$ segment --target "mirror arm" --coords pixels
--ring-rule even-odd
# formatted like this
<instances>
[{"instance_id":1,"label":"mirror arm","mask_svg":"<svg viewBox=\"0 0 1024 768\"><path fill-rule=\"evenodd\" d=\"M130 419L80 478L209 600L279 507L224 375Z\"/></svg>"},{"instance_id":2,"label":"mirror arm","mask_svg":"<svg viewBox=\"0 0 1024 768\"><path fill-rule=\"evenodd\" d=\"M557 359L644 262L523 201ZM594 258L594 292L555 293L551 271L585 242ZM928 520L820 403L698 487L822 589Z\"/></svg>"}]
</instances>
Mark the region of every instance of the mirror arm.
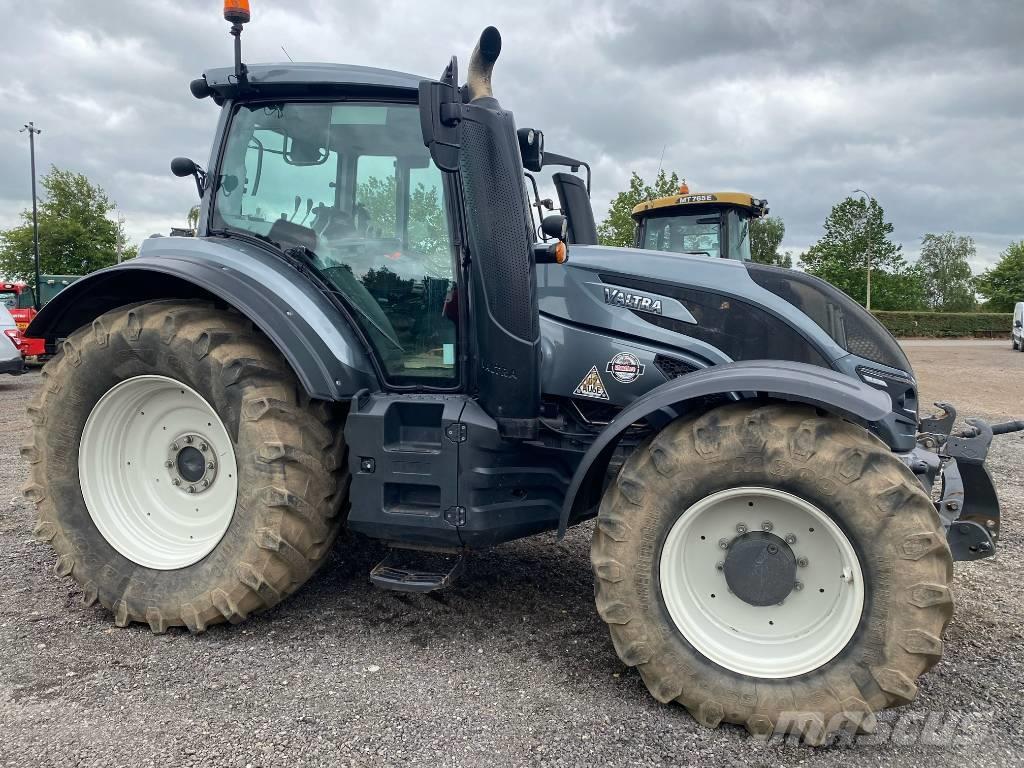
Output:
<instances>
[{"instance_id":1,"label":"mirror arm","mask_svg":"<svg viewBox=\"0 0 1024 768\"><path fill-rule=\"evenodd\" d=\"M205 170L197 165L194 174L193 174L197 188L197 190L200 200L203 198L207 184L207 180L208 176Z\"/></svg>"}]
</instances>

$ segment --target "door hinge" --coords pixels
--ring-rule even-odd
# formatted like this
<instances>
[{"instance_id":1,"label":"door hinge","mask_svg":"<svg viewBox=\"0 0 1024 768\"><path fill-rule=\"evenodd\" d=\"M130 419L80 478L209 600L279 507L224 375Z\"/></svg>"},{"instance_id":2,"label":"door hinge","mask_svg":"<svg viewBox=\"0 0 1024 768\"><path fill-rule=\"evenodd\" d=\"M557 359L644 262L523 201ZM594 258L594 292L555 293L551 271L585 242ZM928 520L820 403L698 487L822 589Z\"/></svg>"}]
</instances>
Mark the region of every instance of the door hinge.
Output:
<instances>
[{"instance_id":1,"label":"door hinge","mask_svg":"<svg viewBox=\"0 0 1024 768\"><path fill-rule=\"evenodd\" d=\"M461 443L467 441L467 425L460 422L455 422L448 425L445 429L445 434L448 439L456 443Z\"/></svg>"},{"instance_id":2,"label":"door hinge","mask_svg":"<svg viewBox=\"0 0 1024 768\"><path fill-rule=\"evenodd\" d=\"M460 527L466 525L466 511L465 507L459 506L454 506L447 509L444 513L444 518L446 522L456 527Z\"/></svg>"}]
</instances>

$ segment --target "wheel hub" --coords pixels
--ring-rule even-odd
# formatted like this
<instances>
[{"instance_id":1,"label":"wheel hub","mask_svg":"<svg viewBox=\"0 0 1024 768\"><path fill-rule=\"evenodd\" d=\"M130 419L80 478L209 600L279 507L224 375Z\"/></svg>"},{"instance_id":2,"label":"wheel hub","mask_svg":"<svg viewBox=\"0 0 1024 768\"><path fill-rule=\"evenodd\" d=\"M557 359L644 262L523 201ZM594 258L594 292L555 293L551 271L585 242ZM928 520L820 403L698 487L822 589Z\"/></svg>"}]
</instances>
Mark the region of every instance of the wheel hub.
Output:
<instances>
[{"instance_id":1,"label":"wheel hub","mask_svg":"<svg viewBox=\"0 0 1024 768\"><path fill-rule=\"evenodd\" d=\"M784 540L773 534L763 531L751 531L735 538L730 544L723 569L728 587L736 597L753 606L763 607L780 603L790 594L796 582L797 559L791 548Z\"/></svg>"},{"instance_id":2,"label":"wheel hub","mask_svg":"<svg viewBox=\"0 0 1024 768\"><path fill-rule=\"evenodd\" d=\"M217 474L217 463L211 447L211 441L196 433L189 433L180 436L171 443L168 450L168 457L165 463L171 478L172 485L189 494L197 494L205 492L212 486Z\"/></svg>"}]
</instances>

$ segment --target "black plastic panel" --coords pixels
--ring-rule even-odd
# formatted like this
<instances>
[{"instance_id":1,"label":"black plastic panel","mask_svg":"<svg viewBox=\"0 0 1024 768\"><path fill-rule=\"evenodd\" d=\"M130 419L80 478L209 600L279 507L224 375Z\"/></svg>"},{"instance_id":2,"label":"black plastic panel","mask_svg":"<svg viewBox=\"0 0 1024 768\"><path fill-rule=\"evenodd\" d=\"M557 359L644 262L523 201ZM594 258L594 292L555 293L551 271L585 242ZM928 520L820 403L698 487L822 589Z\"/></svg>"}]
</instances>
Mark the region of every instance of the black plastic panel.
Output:
<instances>
[{"instance_id":1,"label":"black plastic panel","mask_svg":"<svg viewBox=\"0 0 1024 768\"><path fill-rule=\"evenodd\" d=\"M896 339L869 313L846 294L825 281L795 270L751 263L746 265L750 276L757 284L801 310L838 344L852 354L910 373L913 369Z\"/></svg>"},{"instance_id":2,"label":"black plastic panel","mask_svg":"<svg viewBox=\"0 0 1024 768\"><path fill-rule=\"evenodd\" d=\"M457 548L461 543L457 526L447 520L446 513L458 507L458 470L460 443L446 436L446 429L457 424L465 403L464 396L396 395L368 395L352 405L345 428L352 478L348 527L365 535L390 541Z\"/></svg>"}]
</instances>

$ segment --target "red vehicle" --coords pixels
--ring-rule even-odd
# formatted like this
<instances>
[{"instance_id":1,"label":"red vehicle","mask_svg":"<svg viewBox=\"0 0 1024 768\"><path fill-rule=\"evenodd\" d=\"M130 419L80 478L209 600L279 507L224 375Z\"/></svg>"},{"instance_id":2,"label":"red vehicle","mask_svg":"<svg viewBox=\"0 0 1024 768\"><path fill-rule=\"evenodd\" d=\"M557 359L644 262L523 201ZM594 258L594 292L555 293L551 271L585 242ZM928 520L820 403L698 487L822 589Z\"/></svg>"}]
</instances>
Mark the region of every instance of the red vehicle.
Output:
<instances>
[{"instance_id":1,"label":"red vehicle","mask_svg":"<svg viewBox=\"0 0 1024 768\"><path fill-rule=\"evenodd\" d=\"M19 330L24 331L37 313L35 306L35 297L31 286L21 280L16 282L7 282L0 284L0 303L7 308L17 324ZM24 356L36 356L45 354L44 339L22 338L20 348Z\"/></svg>"}]
</instances>

